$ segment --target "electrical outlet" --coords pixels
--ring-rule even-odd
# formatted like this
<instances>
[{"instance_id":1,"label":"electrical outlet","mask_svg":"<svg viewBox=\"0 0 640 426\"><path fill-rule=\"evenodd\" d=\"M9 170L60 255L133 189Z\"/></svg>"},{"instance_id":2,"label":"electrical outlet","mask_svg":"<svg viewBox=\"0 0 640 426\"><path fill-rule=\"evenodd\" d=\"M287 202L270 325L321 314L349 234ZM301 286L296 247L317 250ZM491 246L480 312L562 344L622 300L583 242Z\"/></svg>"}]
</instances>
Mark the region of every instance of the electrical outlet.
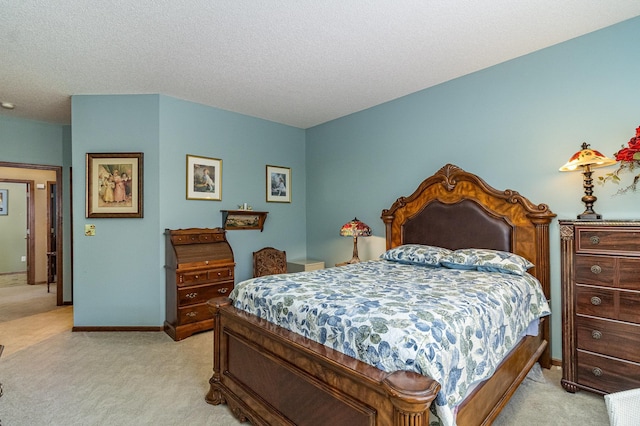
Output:
<instances>
[{"instance_id":1,"label":"electrical outlet","mask_svg":"<svg viewBox=\"0 0 640 426\"><path fill-rule=\"evenodd\" d=\"M21 256L21 262L26 262L26 256Z\"/></svg>"}]
</instances>

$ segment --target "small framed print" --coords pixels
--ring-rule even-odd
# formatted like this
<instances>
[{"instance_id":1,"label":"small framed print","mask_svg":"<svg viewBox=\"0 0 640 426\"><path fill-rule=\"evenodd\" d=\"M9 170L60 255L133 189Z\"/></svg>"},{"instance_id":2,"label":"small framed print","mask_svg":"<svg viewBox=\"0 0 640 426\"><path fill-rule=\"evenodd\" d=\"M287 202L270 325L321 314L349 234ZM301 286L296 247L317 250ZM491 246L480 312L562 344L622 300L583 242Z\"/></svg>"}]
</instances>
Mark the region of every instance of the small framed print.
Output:
<instances>
[{"instance_id":1,"label":"small framed print","mask_svg":"<svg viewBox=\"0 0 640 426\"><path fill-rule=\"evenodd\" d=\"M143 153L86 153L86 218L143 218Z\"/></svg>"},{"instance_id":2,"label":"small framed print","mask_svg":"<svg viewBox=\"0 0 640 426\"><path fill-rule=\"evenodd\" d=\"M187 194L186 198L192 200L203 200L220 201L222 198L221 194L222 182L222 160L220 159L203 157L191 155L187 155L187 189Z\"/></svg>"},{"instance_id":3,"label":"small framed print","mask_svg":"<svg viewBox=\"0 0 640 426\"><path fill-rule=\"evenodd\" d=\"M0 189L0 215L8 215L8 189Z\"/></svg>"},{"instance_id":4,"label":"small framed print","mask_svg":"<svg viewBox=\"0 0 640 426\"><path fill-rule=\"evenodd\" d=\"M276 202L291 203L291 169L285 167L266 165L266 202Z\"/></svg>"}]
</instances>

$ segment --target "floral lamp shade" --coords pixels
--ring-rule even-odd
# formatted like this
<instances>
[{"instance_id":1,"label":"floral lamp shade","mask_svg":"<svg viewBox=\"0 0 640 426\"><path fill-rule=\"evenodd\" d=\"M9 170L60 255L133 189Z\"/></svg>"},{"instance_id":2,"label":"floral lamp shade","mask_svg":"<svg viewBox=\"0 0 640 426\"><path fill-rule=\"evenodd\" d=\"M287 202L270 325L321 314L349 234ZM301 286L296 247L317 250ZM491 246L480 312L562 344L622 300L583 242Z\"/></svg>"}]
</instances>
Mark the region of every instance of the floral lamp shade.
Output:
<instances>
[{"instance_id":1,"label":"floral lamp shade","mask_svg":"<svg viewBox=\"0 0 640 426\"><path fill-rule=\"evenodd\" d=\"M585 205L585 211L576 217L579 219L602 219L601 215L596 213L593 209L593 205L597 199L593 194L593 182L591 176L593 168L609 166L615 164L616 160L611 159L605 156L598 151L590 148L588 143L582 143L580 151L577 152L558 170L563 171L570 171L581 170L584 177L584 181L583 185L585 193L581 200Z\"/></svg>"},{"instance_id":2,"label":"floral lamp shade","mask_svg":"<svg viewBox=\"0 0 640 426\"><path fill-rule=\"evenodd\" d=\"M368 225L361 221L356 218L346 223L341 227L340 232L340 236L356 236L354 237L363 236L371 236L372 231Z\"/></svg>"},{"instance_id":3,"label":"floral lamp shade","mask_svg":"<svg viewBox=\"0 0 640 426\"><path fill-rule=\"evenodd\" d=\"M583 142L582 149L574 154L567 163L562 166L559 170L562 171L573 171L581 167L591 166L590 169L612 165L616 163L616 161L603 155L599 151L589 148L589 144Z\"/></svg>"},{"instance_id":4,"label":"floral lamp shade","mask_svg":"<svg viewBox=\"0 0 640 426\"><path fill-rule=\"evenodd\" d=\"M340 236L352 236L354 240L354 243L352 259L346 263L350 264L361 262L358 256L357 243L357 238L371 236L372 232L370 227L366 224L356 218L346 223L341 227L340 232Z\"/></svg>"}]
</instances>

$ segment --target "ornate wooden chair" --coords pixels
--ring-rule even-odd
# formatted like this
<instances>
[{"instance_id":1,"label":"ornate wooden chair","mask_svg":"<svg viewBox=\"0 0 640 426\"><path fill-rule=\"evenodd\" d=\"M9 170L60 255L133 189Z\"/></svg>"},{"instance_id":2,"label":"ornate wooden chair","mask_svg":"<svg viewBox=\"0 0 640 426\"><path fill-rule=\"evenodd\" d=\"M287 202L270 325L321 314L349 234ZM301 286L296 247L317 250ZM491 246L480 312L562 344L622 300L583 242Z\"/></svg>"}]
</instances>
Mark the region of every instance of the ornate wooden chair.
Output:
<instances>
[{"instance_id":1,"label":"ornate wooden chair","mask_svg":"<svg viewBox=\"0 0 640 426\"><path fill-rule=\"evenodd\" d=\"M253 253L253 277L258 277L268 275L287 273L286 252L270 247L265 247Z\"/></svg>"}]
</instances>

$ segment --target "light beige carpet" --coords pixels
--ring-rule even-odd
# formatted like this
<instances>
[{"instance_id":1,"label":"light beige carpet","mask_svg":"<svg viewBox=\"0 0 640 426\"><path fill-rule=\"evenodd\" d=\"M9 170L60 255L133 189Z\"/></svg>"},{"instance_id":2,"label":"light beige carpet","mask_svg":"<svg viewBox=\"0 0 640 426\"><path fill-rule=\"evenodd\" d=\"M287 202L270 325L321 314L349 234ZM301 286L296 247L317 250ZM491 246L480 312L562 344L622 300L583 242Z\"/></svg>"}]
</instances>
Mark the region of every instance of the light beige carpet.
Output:
<instances>
[{"instance_id":1,"label":"light beige carpet","mask_svg":"<svg viewBox=\"0 0 640 426\"><path fill-rule=\"evenodd\" d=\"M23 284L3 287L0 287L0 323L57 309L56 302L57 304L55 284L50 290L48 294L46 284L31 285Z\"/></svg>"},{"instance_id":2,"label":"light beige carpet","mask_svg":"<svg viewBox=\"0 0 640 426\"><path fill-rule=\"evenodd\" d=\"M204 400L211 374L212 332L200 333L177 343L161 332L63 332L19 351L4 355L0 361L0 380L4 385L4 395L0 400L0 418L2 426L45 425L239 425L226 406L210 406ZM584 392L569 394L559 386L560 370L544 371L544 379L525 380L494 425L584 425L603 426L608 424L605 405L602 397Z\"/></svg>"},{"instance_id":3,"label":"light beige carpet","mask_svg":"<svg viewBox=\"0 0 640 426\"><path fill-rule=\"evenodd\" d=\"M4 395L0 400L0 418L2 426L45 425L233 425L239 424L225 406L214 407L204 401L211 372L212 340L211 333L202 333L176 343L163 332L65 332L0 359L0 379L4 387Z\"/></svg>"},{"instance_id":4,"label":"light beige carpet","mask_svg":"<svg viewBox=\"0 0 640 426\"><path fill-rule=\"evenodd\" d=\"M0 274L0 288L15 286L20 285L27 285L27 275L25 271L20 273Z\"/></svg>"},{"instance_id":5,"label":"light beige carpet","mask_svg":"<svg viewBox=\"0 0 640 426\"><path fill-rule=\"evenodd\" d=\"M510 401L493 424L495 426L579 426L609 426L609 421L603 397L592 393L582 391L572 394L565 391L561 386L562 370L558 367L553 367L549 370L541 369L544 377L542 382L535 374L524 380Z\"/></svg>"}]
</instances>

